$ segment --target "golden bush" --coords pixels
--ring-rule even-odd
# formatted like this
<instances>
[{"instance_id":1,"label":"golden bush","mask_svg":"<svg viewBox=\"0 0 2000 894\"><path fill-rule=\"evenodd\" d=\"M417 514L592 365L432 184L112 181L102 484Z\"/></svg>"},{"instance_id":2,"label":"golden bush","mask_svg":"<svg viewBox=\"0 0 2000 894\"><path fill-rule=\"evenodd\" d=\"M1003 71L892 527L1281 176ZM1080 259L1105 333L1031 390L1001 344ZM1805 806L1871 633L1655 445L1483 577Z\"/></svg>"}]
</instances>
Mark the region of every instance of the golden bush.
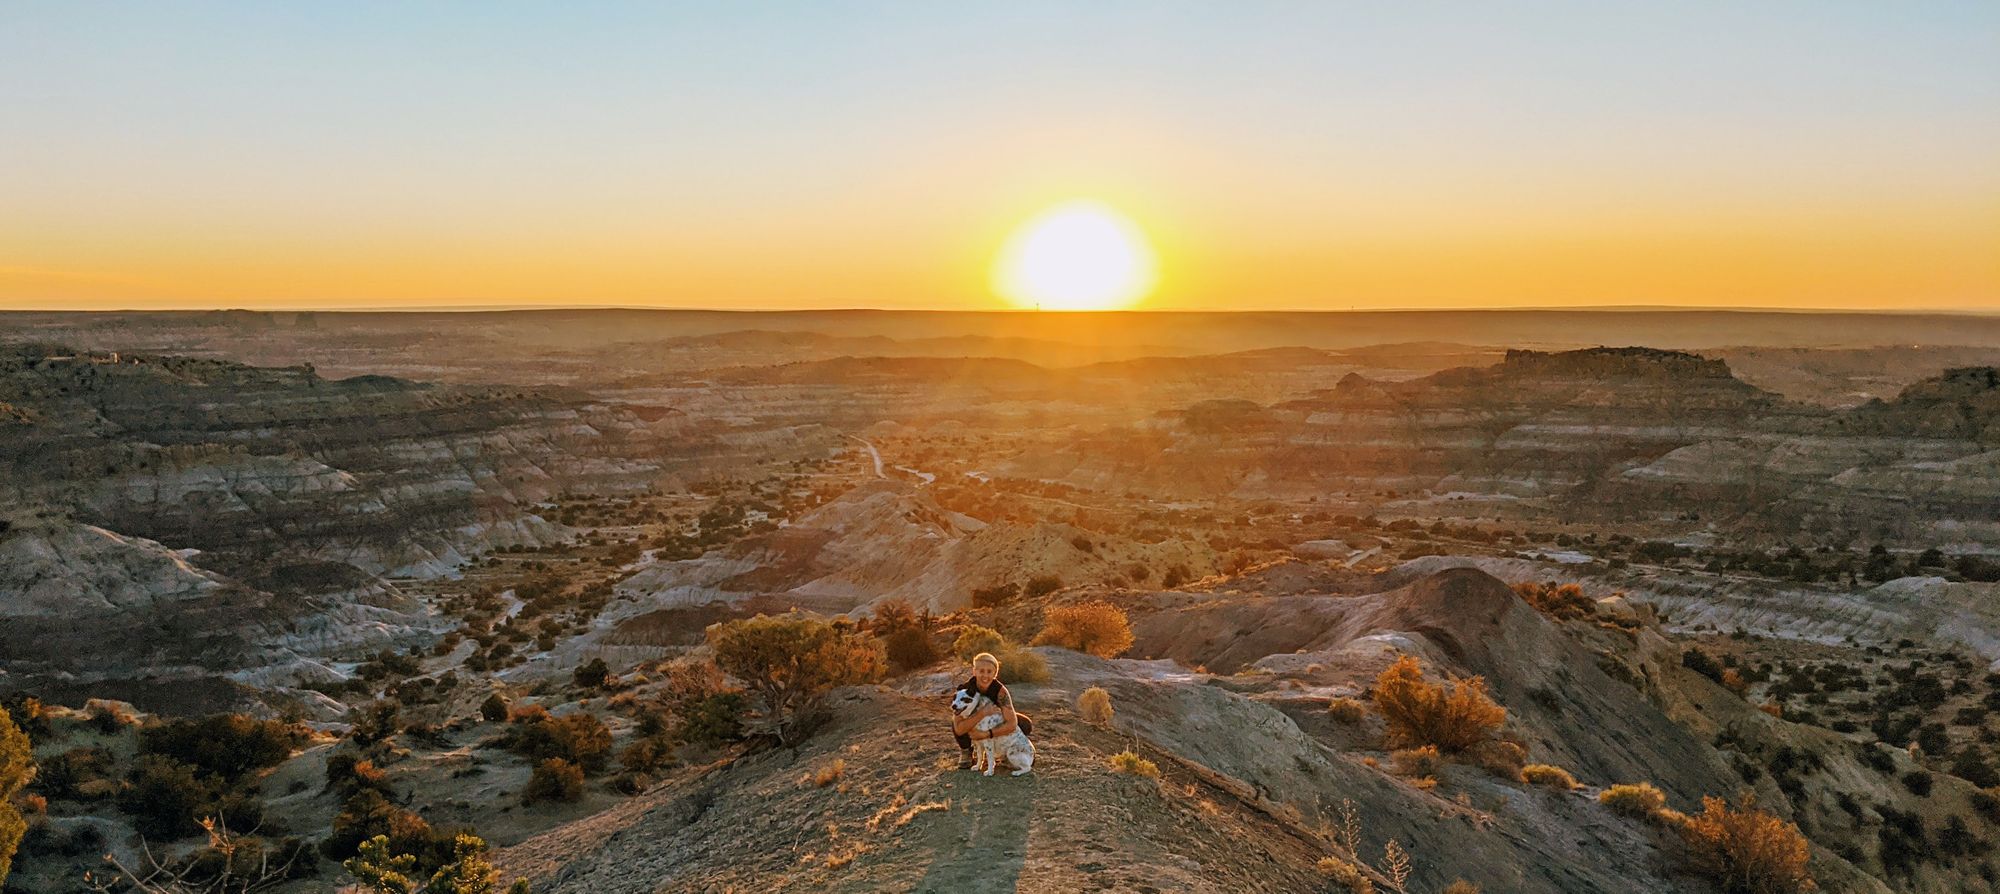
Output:
<instances>
[{"instance_id":1,"label":"golden bush","mask_svg":"<svg viewBox=\"0 0 2000 894\"><path fill-rule=\"evenodd\" d=\"M1316 865L1318 871L1336 885L1340 885L1350 894L1374 894L1375 889L1373 884L1356 864L1335 856L1320 858Z\"/></svg>"},{"instance_id":2,"label":"golden bush","mask_svg":"<svg viewBox=\"0 0 2000 894\"><path fill-rule=\"evenodd\" d=\"M1496 777L1513 782L1523 781L1522 771L1528 761L1525 747L1515 742L1502 740L1489 740L1476 746L1469 751L1469 756L1481 767Z\"/></svg>"},{"instance_id":3,"label":"golden bush","mask_svg":"<svg viewBox=\"0 0 2000 894\"><path fill-rule=\"evenodd\" d=\"M1391 755L1391 763L1398 775L1417 778L1434 777L1442 771L1445 762L1436 747L1427 745L1419 748L1394 751Z\"/></svg>"},{"instance_id":4,"label":"golden bush","mask_svg":"<svg viewBox=\"0 0 2000 894\"><path fill-rule=\"evenodd\" d=\"M1112 756L1108 762L1115 772L1157 779L1161 774L1155 763L1142 757L1129 749Z\"/></svg>"},{"instance_id":5,"label":"golden bush","mask_svg":"<svg viewBox=\"0 0 2000 894\"><path fill-rule=\"evenodd\" d=\"M1047 611L1043 630L1033 641L1033 645L1053 645L1106 658L1115 657L1130 648L1134 641L1125 611L1106 602L1097 601L1068 606L1052 607Z\"/></svg>"},{"instance_id":6,"label":"golden bush","mask_svg":"<svg viewBox=\"0 0 2000 894\"><path fill-rule=\"evenodd\" d=\"M1754 807L1754 801L1747 798L1734 808L1722 798L1704 797L1702 815L1683 818L1677 825L1688 846L1689 869L1714 881L1726 894L1794 894L1818 889L1808 869L1809 844L1795 825Z\"/></svg>"},{"instance_id":7,"label":"golden bush","mask_svg":"<svg viewBox=\"0 0 2000 894\"><path fill-rule=\"evenodd\" d=\"M1578 787L1576 780L1567 770L1557 766L1542 764L1532 764L1524 767L1522 771L1522 777L1529 784L1565 790L1572 790Z\"/></svg>"},{"instance_id":8,"label":"golden bush","mask_svg":"<svg viewBox=\"0 0 2000 894\"><path fill-rule=\"evenodd\" d=\"M1404 656L1379 676L1374 687L1374 700L1387 725L1391 743L1405 747L1434 746L1447 753L1461 753L1487 740L1504 722L1507 712L1488 698L1482 678L1453 679L1447 684L1426 683L1421 667L1414 657Z\"/></svg>"},{"instance_id":9,"label":"golden bush","mask_svg":"<svg viewBox=\"0 0 2000 894\"><path fill-rule=\"evenodd\" d=\"M1533 607L1544 614L1557 619L1565 620L1591 617L1596 614L1596 603L1585 595L1581 587L1574 583L1561 584L1536 582L1523 582L1512 585L1512 589Z\"/></svg>"},{"instance_id":10,"label":"golden bush","mask_svg":"<svg viewBox=\"0 0 2000 894\"><path fill-rule=\"evenodd\" d=\"M1330 715L1335 721L1346 724L1358 723L1365 717L1366 709L1364 703L1354 698L1342 697L1336 697L1330 701L1328 709Z\"/></svg>"},{"instance_id":11,"label":"golden bush","mask_svg":"<svg viewBox=\"0 0 2000 894\"><path fill-rule=\"evenodd\" d=\"M1665 806L1665 794L1647 781L1637 783L1613 785L1599 794L1598 801L1614 811L1631 817L1650 818Z\"/></svg>"},{"instance_id":12,"label":"golden bush","mask_svg":"<svg viewBox=\"0 0 2000 894\"><path fill-rule=\"evenodd\" d=\"M1079 714L1085 721L1100 725L1109 724L1114 714L1110 697L1107 691L1100 687L1091 687L1078 696L1077 707Z\"/></svg>"}]
</instances>

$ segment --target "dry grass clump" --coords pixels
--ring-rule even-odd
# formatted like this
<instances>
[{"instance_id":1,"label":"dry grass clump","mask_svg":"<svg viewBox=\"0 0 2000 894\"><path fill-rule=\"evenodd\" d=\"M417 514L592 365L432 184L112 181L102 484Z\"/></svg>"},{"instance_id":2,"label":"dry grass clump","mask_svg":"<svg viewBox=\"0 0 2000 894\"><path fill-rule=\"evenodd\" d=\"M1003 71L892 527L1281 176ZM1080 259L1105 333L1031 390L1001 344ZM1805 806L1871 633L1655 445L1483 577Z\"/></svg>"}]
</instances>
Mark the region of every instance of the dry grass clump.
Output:
<instances>
[{"instance_id":1,"label":"dry grass clump","mask_svg":"<svg viewBox=\"0 0 2000 894\"><path fill-rule=\"evenodd\" d=\"M1334 884L1341 886L1350 894L1374 894L1375 889L1371 880L1353 863L1339 857L1329 856L1320 859L1316 864L1317 870Z\"/></svg>"},{"instance_id":2,"label":"dry grass clump","mask_svg":"<svg viewBox=\"0 0 2000 894\"><path fill-rule=\"evenodd\" d=\"M954 642L952 652L962 661L970 662L974 656L982 652L989 652L997 654L1007 648L1007 642L1004 636L994 629L974 624L969 624L962 627Z\"/></svg>"},{"instance_id":3,"label":"dry grass clump","mask_svg":"<svg viewBox=\"0 0 2000 894\"><path fill-rule=\"evenodd\" d=\"M1734 808L1723 799L1711 796L1703 799L1704 812L1700 816L1680 817L1676 824L1688 846L1689 868L1715 882L1727 894L1794 894L1818 889L1808 870L1809 844L1795 825L1756 808L1749 798Z\"/></svg>"},{"instance_id":4,"label":"dry grass clump","mask_svg":"<svg viewBox=\"0 0 2000 894\"><path fill-rule=\"evenodd\" d=\"M1050 677L1046 661L1040 654L1026 649L1016 648L1009 645L995 655L1001 661L1000 680L1007 684L1037 684L1049 682Z\"/></svg>"},{"instance_id":5,"label":"dry grass clump","mask_svg":"<svg viewBox=\"0 0 2000 894\"><path fill-rule=\"evenodd\" d=\"M1435 777L1442 771L1445 762L1435 746L1424 746L1420 748L1400 750L1391 753L1391 763L1398 775L1415 778Z\"/></svg>"},{"instance_id":6,"label":"dry grass clump","mask_svg":"<svg viewBox=\"0 0 2000 894\"><path fill-rule=\"evenodd\" d=\"M1115 772L1155 779L1159 778L1160 772L1155 763L1142 757L1129 749L1112 756L1109 760L1109 765Z\"/></svg>"},{"instance_id":7,"label":"dry grass clump","mask_svg":"<svg viewBox=\"0 0 2000 894\"><path fill-rule=\"evenodd\" d=\"M1079 695L1077 702L1077 709L1080 716L1087 722L1099 725L1109 724L1114 714L1110 697L1107 691L1100 687L1091 687Z\"/></svg>"},{"instance_id":8,"label":"dry grass clump","mask_svg":"<svg viewBox=\"0 0 2000 894\"><path fill-rule=\"evenodd\" d=\"M1474 747L1469 753L1472 760L1495 777L1514 782L1523 782L1522 771L1527 762L1527 753L1525 748L1517 742L1502 740L1491 740Z\"/></svg>"},{"instance_id":9,"label":"dry grass clump","mask_svg":"<svg viewBox=\"0 0 2000 894\"><path fill-rule=\"evenodd\" d=\"M824 788L842 778L846 769L844 759L836 758L815 772L812 778L813 784L817 787Z\"/></svg>"},{"instance_id":10,"label":"dry grass clump","mask_svg":"<svg viewBox=\"0 0 2000 894\"><path fill-rule=\"evenodd\" d=\"M1363 702L1353 698L1345 697L1336 697L1331 700L1328 707L1329 714L1334 721L1346 724L1353 724L1362 721L1366 714L1366 708Z\"/></svg>"},{"instance_id":11,"label":"dry grass clump","mask_svg":"<svg viewBox=\"0 0 2000 894\"><path fill-rule=\"evenodd\" d=\"M1463 879L1458 879L1443 889L1442 894L1481 894L1481 886Z\"/></svg>"},{"instance_id":12,"label":"dry grass clump","mask_svg":"<svg viewBox=\"0 0 2000 894\"><path fill-rule=\"evenodd\" d=\"M522 792L523 802L530 805L547 801L572 802L580 799L583 793L584 775L580 766L560 758L548 758L535 765L529 782Z\"/></svg>"},{"instance_id":13,"label":"dry grass clump","mask_svg":"<svg viewBox=\"0 0 2000 894\"><path fill-rule=\"evenodd\" d=\"M1576 780L1567 770L1556 766L1543 764L1526 765L1522 770L1522 778L1529 784L1548 787L1568 791L1578 787Z\"/></svg>"},{"instance_id":14,"label":"dry grass clump","mask_svg":"<svg viewBox=\"0 0 2000 894\"><path fill-rule=\"evenodd\" d=\"M1487 698L1483 678L1453 679L1447 684L1426 683L1421 666L1413 656L1404 656L1377 678L1374 691L1375 705L1386 721L1391 742L1405 747L1434 746L1447 753L1461 753L1487 740L1503 724L1507 711Z\"/></svg>"},{"instance_id":15,"label":"dry grass clump","mask_svg":"<svg viewBox=\"0 0 2000 894\"><path fill-rule=\"evenodd\" d=\"M1051 607L1046 613L1044 629L1033 641L1033 645L1053 645L1106 658L1112 658L1126 651L1134 642L1125 611L1107 602L1095 601L1076 605Z\"/></svg>"},{"instance_id":16,"label":"dry grass clump","mask_svg":"<svg viewBox=\"0 0 2000 894\"><path fill-rule=\"evenodd\" d=\"M1783 707L1777 701L1767 701L1757 706L1759 710L1775 718L1783 719L1784 714Z\"/></svg>"},{"instance_id":17,"label":"dry grass clump","mask_svg":"<svg viewBox=\"0 0 2000 894\"><path fill-rule=\"evenodd\" d=\"M1595 602L1585 595L1581 587L1574 583L1561 584L1536 582L1521 582L1513 585L1512 589L1532 606L1545 615L1561 620L1577 619L1594 617L1597 612Z\"/></svg>"},{"instance_id":18,"label":"dry grass clump","mask_svg":"<svg viewBox=\"0 0 2000 894\"><path fill-rule=\"evenodd\" d=\"M1613 811L1636 818L1650 818L1665 807L1665 796L1663 792L1648 782L1613 785L1599 794L1598 801Z\"/></svg>"}]
</instances>

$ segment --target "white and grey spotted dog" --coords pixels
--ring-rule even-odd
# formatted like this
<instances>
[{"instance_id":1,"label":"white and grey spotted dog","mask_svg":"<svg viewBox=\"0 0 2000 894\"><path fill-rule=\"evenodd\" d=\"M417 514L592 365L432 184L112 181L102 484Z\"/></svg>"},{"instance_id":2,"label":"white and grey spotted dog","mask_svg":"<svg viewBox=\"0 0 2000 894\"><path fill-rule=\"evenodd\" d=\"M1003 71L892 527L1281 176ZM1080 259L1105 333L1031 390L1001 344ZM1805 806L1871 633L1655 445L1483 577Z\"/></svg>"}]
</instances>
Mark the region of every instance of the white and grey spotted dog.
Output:
<instances>
[{"instance_id":1,"label":"white and grey spotted dog","mask_svg":"<svg viewBox=\"0 0 2000 894\"><path fill-rule=\"evenodd\" d=\"M1033 743L1017 728L1012 734L974 741L975 753L974 770L984 767L984 775L992 776L1001 758L1014 768L1011 775L1020 776L1031 771L1035 755ZM951 706L958 716L966 718L972 717L985 707L995 703L982 694L958 689ZM981 731L991 731L1004 723L1004 715L996 714L980 721L976 728Z\"/></svg>"}]
</instances>

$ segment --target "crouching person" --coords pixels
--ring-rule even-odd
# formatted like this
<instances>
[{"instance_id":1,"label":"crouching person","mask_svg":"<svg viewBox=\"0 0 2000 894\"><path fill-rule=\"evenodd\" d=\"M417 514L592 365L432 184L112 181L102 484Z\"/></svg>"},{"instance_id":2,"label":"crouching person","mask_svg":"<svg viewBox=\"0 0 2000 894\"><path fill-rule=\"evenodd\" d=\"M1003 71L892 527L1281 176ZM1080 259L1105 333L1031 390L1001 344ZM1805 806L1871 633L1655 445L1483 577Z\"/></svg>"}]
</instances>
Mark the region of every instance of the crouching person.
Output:
<instances>
[{"instance_id":1,"label":"crouching person","mask_svg":"<svg viewBox=\"0 0 2000 894\"><path fill-rule=\"evenodd\" d=\"M991 653L981 653L973 658L973 676L958 688L958 692L976 696L983 695L988 703L969 715L954 713L954 734L961 753L960 769L973 769L975 764L973 742L1002 738L1018 732L1025 736L1032 732L1032 722L1028 716L1015 711L1008 689L999 681L1000 660ZM1002 718L1000 724L989 730L980 730L981 721L996 715Z\"/></svg>"}]
</instances>

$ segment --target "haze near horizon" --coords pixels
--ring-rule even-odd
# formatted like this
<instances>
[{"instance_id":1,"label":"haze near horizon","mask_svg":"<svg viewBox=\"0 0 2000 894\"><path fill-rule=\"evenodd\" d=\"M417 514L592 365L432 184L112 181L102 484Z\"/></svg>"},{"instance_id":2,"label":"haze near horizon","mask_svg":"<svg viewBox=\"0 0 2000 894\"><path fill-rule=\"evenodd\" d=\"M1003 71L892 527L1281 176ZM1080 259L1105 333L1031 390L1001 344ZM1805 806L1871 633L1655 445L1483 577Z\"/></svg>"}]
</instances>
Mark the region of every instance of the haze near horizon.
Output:
<instances>
[{"instance_id":1,"label":"haze near horizon","mask_svg":"<svg viewBox=\"0 0 2000 894\"><path fill-rule=\"evenodd\" d=\"M774 10L604 5L585 15L519 8L347 6L336 12L270 7L137 8L84 4L0 11L0 112L9 123L0 164L0 309L439 307L469 305L986 309L1041 305L1175 310L1671 306L1994 311L2000 304L2000 7L1976 3L1691 5L1639 10L1554 2L1513 10L1169 4L1136 11L1037 4L959 11L898 4ZM1132 232L1033 275L1034 288L1009 297L1003 259L1030 222L1084 201Z\"/></svg>"}]
</instances>

